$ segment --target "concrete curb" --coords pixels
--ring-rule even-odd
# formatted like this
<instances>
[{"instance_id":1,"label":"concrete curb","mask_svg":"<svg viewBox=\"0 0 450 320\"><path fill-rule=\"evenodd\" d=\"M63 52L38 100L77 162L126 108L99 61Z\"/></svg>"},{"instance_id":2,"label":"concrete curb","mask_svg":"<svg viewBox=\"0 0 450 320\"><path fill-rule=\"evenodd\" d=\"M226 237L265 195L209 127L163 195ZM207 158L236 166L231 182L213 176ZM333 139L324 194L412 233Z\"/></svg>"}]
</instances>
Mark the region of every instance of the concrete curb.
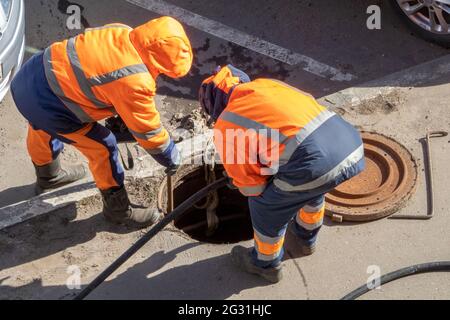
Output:
<instances>
[{"instance_id":1,"label":"concrete curb","mask_svg":"<svg viewBox=\"0 0 450 320\"><path fill-rule=\"evenodd\" d=\"M95 195L97 191L93 182L85 182L80 184L74 185L35 197L31 199L5 207L0 209L0 230L23 222L33 218L50 212L64 207L70 204Z\"/></svg>"},{"instance_id":2,"label":"concrete curb","mask_svg":"<svg viewBox=\"0 0 450 320\"><path fill-rule=\"evenodd\" d=\"M440 58L409 68L395 73L382 78L370 81L355 87L352 87L318 99L319 103L331 109L339 108L354 107L367 100L375 99L381 95L387 95L397 89L418 86L431 82L445 75L450 74L450 54Z\"/></svg>"},{"instance_id":3,"label":"concrete curb","mask_svg":"<svg viewBox=\"0 0 450 320\"><path fill-rule=\"evenodd\" d=\"M363 102L388 94L398 88L416 86L433 81L445 75L450 74L450 54L440 58L390 75L355 87L349 88L333 94L318 99L319 103L333 110L355 107ZM71 186L42 195L23 202L0 208L0 230L48 213L93 196L97 194L97 189L92 181L85 182ZM137 159L136 168L128 177L132 178L141 179L164 176L164 170L148 154ZM208 143L210 131L180 143L179 146L184 159L189 159L193 156L203 153Z\"/></svg>"},{"instance_id":4,"label":"concrete curb","mask_svg":"<svg viewBox=\"0 0 450 320\"><path fill-rule=\"evenodd\" d=\"M96 195L98 191L93 181L85 181L53 191L16 204L0 208L0 230L7 228L34 218L65 207ZM164 176L164 168L154 161L149 154L137 159L136 169L126 178L143 179ZM193 156L200 154L205 150L208 140L208 133L206 133L180 143L178 145L184 159L189 159Z\"/></svg>"}]
</instances>

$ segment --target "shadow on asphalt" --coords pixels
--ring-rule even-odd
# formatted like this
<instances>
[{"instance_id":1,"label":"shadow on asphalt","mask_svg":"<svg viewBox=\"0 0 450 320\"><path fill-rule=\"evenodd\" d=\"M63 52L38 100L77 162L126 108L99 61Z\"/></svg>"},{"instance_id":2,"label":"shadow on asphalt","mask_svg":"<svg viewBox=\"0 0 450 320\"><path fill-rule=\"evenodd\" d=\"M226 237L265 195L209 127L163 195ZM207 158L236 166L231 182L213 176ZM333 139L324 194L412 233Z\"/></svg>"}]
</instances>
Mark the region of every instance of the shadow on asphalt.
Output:
<instances>
[{"instance_id":1,"label":"shadow on asphalt","mask_svg":"<svg viewBox=\"0 0 450 320\"><path fill-rule=\"evenodd\" d=\"M28 200L36 195L35 190L35 183L30 185L20 186L7 189L0 191L0 208L15 204L23 201Z\"/></svg>"},{"instance_id":2,"label":"shadow on asphalt","mask_svg":"<svg viewBox=\"0 0 450 320\"><path fill-rule=\"evenodd\" d=\"M249 275L236 269L232 264L229 254L201 260L193 263L187 262L183 265L174 267L160 273L156 272L175 258L173 257L187 248L182 247L166 253L159 252L143 262L132 267L115 279L105 283L88 298L93 299L134 299L169 300L173 299L200 300L208 299L217 300L227 299L247 289L266 286L270 285L256 276Z\"/></svg>"},{"instance_id":3,"label":"shadow on asphalt","mask_svg":"<svg viewBox=\"0 0 450 320\"><path fill-rule=\"evenodd\" d=\"M74 221L77 216L77 208L75 204L71 204L63 209L59 209L58 214L45 215L38 217L27 223L23 223L10 228L0 230L0 270L11 268L18 266L53 255L75 246L86 243L93 239L101 232L107 232L122 235L136 231L136 230L119 225L112 224L106 221L100 213L86 219Z\"/></svg>"},{"instance_id":4,"label":"shadow on asphalt","mask_svg":"<svg viewBox=\"0 0 450 320\"><path fill-rule=\"evenodd\" d=\"M161 251L155 253L145 261L137 264L128 269L114 279L105 282L86 298L94 300L98 299L159 300L169 300L178 299L195 300L199 299L218 300L226 299L247 289L268 286L269 284L255 276L249 275L236 269L232 264L229 254L206 259L191 263L187 260L184 265L172 267L164 271L158 272L164 267L168 265L176 259L178 255L202 244L199 243L191 243L167 252ZM79 291L68 290L66 286L44 286L41 280L36 280L24 286L14 287L1 285L7 278L0 280L0 297L11 299L19 299L23 296L23 292L31 292L34 298L41 299L73 299Z\"/></svg>"}]
</instances>

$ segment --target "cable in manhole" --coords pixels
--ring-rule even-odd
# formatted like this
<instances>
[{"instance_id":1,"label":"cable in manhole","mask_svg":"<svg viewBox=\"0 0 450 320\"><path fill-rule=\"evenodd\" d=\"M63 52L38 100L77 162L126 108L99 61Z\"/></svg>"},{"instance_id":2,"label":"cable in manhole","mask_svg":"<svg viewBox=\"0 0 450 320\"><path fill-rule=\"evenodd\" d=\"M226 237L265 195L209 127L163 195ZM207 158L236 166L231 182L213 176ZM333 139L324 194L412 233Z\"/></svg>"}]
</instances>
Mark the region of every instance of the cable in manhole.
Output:
<instances>
[{"instance_id":1,"label":"cable in manhole","mask_svg":"<svg viewBox=\"0 0 450 320\"><path fill-rule=\"evenodd\" d=\"M175 227L182 230L192 238L198 241L217 244L237 243L243 241L251 240L253 237L253 231L247 197L246 199L238 190L232 190L225 187L218 190L219 202L216 211L219 221L219 226L212 236L207 236L207 216L206 209L201 207L205 202L203 201L188 211L180 218L174 222ZM174 195L174 207L178 206L199 190L207 185L204 166L187 166L180 169L176 176L173 177ZM160 188L158 200L158 206L163 212L167 212L167 184L164 182ZM223 177L223 166L216 164L215 171L217 180Z\"/></svg>"}]
</instances>

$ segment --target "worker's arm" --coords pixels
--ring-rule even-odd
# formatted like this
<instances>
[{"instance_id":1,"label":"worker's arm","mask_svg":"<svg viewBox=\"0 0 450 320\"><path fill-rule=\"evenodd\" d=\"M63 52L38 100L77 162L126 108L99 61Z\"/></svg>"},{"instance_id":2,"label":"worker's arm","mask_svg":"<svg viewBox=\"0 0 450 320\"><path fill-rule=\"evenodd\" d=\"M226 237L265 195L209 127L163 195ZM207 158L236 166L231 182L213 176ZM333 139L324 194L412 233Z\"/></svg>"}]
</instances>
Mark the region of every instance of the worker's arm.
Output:
<instances>
[{"instance_id":1,"label":"worker's arm","mask_svg":"<svg viewBox=\"0 0 450 320\"><path fill-rule=\"evenodd\" d=\"M226 136L215 130L214 139L217 151L220 157L228 177L233 185L237 187L244 196L251 197L255 197L261 195L264 191L267 185L268 180L268 176L262 174L262 169L264 168L258 161L257 151L249 145L248 140L243 145L236 139L227 140Z\"/></svg>"},{"instance_id":2,"label":"worker's arm","mask_svg":"<svg viewBox=\"0 0 450 320\"><path fill-rule=\"evenodd\" d=\"M140 86L132 88L126 86L122 86L121 90L117 90L116 99L111 99L117 112L121 117L128 128L141 146L158 162L162 165L169 168L178 166L181 161L180 155L174 143L166 129L162 126L159 113L156 108L154 101L155 91L149 86ZM122 90L122 94L118 93Z\"/></svg>"},{"instance_id":3,"label":"worker's arm","mask_svg":"<svg viewBox=\"0 0 450 320\"><path fill-rule=\"evenodd\" d=\"M262 194L266 188L267 184L267 176L263 176L260 174L261 172L259 167L254 165L238 164L224 164L225 169L228 177L233 185L236 186L243 195L249 197L254 197L258 196Z\"/></svg>"}]
</instances>

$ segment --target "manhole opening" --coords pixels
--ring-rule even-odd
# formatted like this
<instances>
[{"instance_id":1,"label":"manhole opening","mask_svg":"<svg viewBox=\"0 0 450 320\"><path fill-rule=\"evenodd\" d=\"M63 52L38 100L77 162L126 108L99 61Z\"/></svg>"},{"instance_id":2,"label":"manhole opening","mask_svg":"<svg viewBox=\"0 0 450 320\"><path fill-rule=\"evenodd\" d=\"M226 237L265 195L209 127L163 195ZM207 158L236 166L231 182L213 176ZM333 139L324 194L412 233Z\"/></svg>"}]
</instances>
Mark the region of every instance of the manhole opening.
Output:
<instances>
[{"instance_id":1,"label":"manhole opening","mask_svg":"<svg viewBox=\"0 0 450 320\"><path fill-rule=\"evenodd\" d=\"M240 194L239 190L232 190L225 187L218 190L219 202L216 213L220 221L219 226L215 233L211 236L207 236L207 214L206 209L200 209L194 206L180 218L175 220L174 225L181 230L197 241L216 244L221 244L236 243L249 240L253 238L253 231L247 198ZM205 168L202 166L193 169L175 178L174 185L174 206L177 207L195 193L207 185L205 174ZM165 182L162 187L160 201L160 207L167 208L167 186ZM215 169L217 179L223 177L223 166L217 165ZM206 201L206 199L199 202L197 205L201 207Z\"/></svg>"}]
</instances>

